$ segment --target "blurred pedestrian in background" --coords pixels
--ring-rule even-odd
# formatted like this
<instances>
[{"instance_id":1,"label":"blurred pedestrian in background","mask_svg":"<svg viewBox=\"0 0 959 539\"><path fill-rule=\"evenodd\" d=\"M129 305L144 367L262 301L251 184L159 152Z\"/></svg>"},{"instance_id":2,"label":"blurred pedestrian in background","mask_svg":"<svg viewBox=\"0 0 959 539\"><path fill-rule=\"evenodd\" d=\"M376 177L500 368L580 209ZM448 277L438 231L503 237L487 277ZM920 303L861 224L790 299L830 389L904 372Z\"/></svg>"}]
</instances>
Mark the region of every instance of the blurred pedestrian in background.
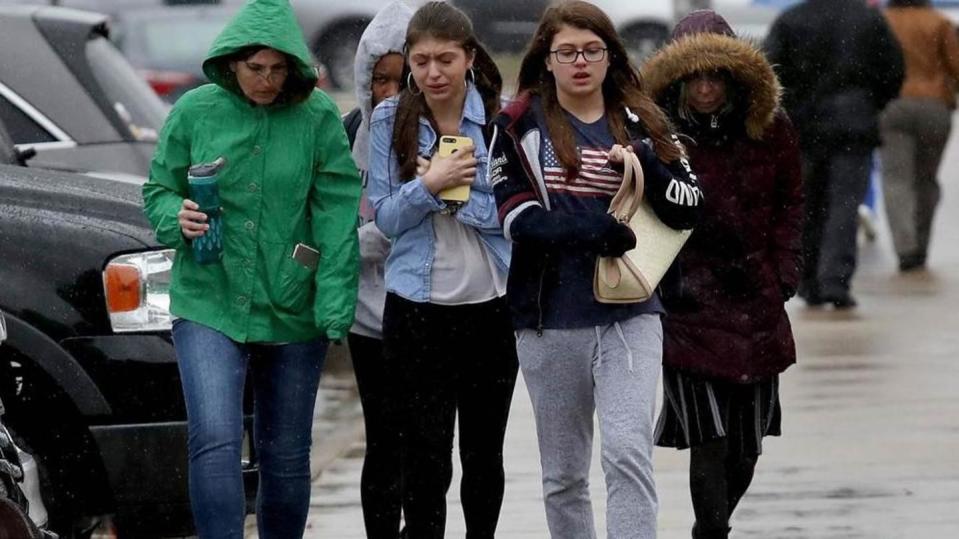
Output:
<instances>
[{"instance_id":1,"label":"blurred pedestrian in background","mask_svg":"<svg viewBox=\"0 0 959 539\"><path fill-rule=\"evenodd\" d=\"M803 210L798 138L779 102L780 85L761 49L736 37L727 22L713 11L699 10L685 17L674 29L670 43L644 63L643 75L649 91L679 129L693 168L706 194L702 219L676 260L681 272L682 296L664 295L664 403L656 433L658 446L691 448L689 482L695 516L694 539L728 538L730 517L751 482L764 436L780 434L779 374L796 361L795 347L784 303L795 291L800 278Z\"/></svg>"},{"instance_id":2,"label":"blurred pedestrian in background","mask_svg":"<svg viewBox=\"0 0 959 539\"><path fill-rule=\"evenodd\" d=\"M367 538L376 539L397 539L401 515L401 459L399 434L400 404L396 391L396 379L388 370L383 356L382 321L386 292L384 280L385 262L391 243L376 226L372 207L366 190L361 201L359 216L360 274L355 322L347 338L364 414L366 451L361 479L361 498ZM354 160L362 175L365 189L368 185L368 172L370 117L375 106L398 93L401 86L404 62L403 53L407 27L414 10L404 2L397 0L380 10L363 32L355 56L354 88L358 106L343 119L350 138Z\"/></svg>"},{"instance_id":3,"label":"blurred pedestrian in background","mask_svg":"<svg viewBox=\"0 0 959 539\"><path fill-rule=\"evenodd\" d=\"M885 15L902 47L905 61L905 77L899 97L890 103L881 116L883 183L886 212L901 272L925 268L935 211L940 198L940 186L937 178L939 166L951 128L952 113L956 105L955 93L959 77L959 43L954 25L947 18L932 8L928 0L890 0Z\"/></svg>"},{"instance_id":4,"label":"blurred pedestrian in background","mask_svg":"<svg viewBox=\"0 0 959 539\"><path fill-rule=\"evenodd\" d=\"M502 82L498 69L474 34L471 22L461 11L445 2L428 2L416 11L408 26L404 48L408 68L400 95L382 102L374 111L370 123L369 190L377 225L392 241L385 274L387 294L383 318L384 355L402 407L403 510L409 538L443 538L446 520L446 494L452 478L451 452L457 415L459 422L459 447L463 474L460 491L468 538L494 537L504 492L503 443L518 365L505 294L510 248L497 219L496 206L487 174L489 135L487 124L498 111ZM436 154L442 137L465 136L471 141L448 157ZM443 192L449 187L469 186L469 197L461 206L445 201Z\"/></svg>"},{"instance_id":5,"label":"blurred pedestrian in background","mask_svg":"<svg viewBox=\"0 0 959 539\"><path fill-rule=\"evenodd\" d=\"M871 153L880 144L878 120L880 111L898 94L903 76L902 51L881 14L860 0L806 0L782 13L773 24L765 44L770 62L775 65L784 90L783 103L799 133L803 160L806 218L803 242L804 271L799 293L811 307L829 303L840 309L855 307L856 303L850 289L856 266L858 208L868 189Z\"/></svg>"},{"instance_id":6,"label":"blurred pedestrian in background","mask_svg":"<svg viewBox=\"0 0 959 539\"><path fill-rule=\"evenodd\" d=\"M189 433L189 487L194 519L200 538L243 538L246 499L241 468L244 385L250 368L254 397L254 442L260 470L256 512L260 536L292 538L303 535L310 498L310 452L315 398L329 340L344 338L353 321L358 266L356 220L361 185L337 108L325 93L315 90L316 71L288 0L260 0L246 4L216 39L202 68L212 83L190 91L176 102L163 128L143 192L146 213L160 243L176 249L171 288L171 312L178 317L172 331L187 409ZM189 197L187 168L222 157L227 161L217 180L222 209L222 259L211 264L199 264L190 245L210 232L208 218ZM306 254L311 249L319 253L316 259Z\"/></svg>"},{"instance_id":7,"label":"blurred pedestrian in background","mask_svg":"<svg viewBox=\"0 0 959 539\"><path fill-rule=\"evenodd\" d=\"M517 349L535 415L549 534L552 538L587 539L596 537L588 485L594 416L598 416L607 494L607 525L609 538L655 538L657 501L652 462L655 396L662 355L661 301L656 293L645 302L625 304L599 303L594 296L593 283L598 256L620 256L638 245L631 229L608 213L610 202L622 182L623 151L634 151L641 161L645 177L645 195L662 221L675 229L690 229L698 218L702 197L662 111L643 93L640 80L609 17L590 2L570 1L547 8L520 67L518 99L497 118L491 168L503 229L514 245L508 295L517 332Z\"/></svg>"}]
</instances>

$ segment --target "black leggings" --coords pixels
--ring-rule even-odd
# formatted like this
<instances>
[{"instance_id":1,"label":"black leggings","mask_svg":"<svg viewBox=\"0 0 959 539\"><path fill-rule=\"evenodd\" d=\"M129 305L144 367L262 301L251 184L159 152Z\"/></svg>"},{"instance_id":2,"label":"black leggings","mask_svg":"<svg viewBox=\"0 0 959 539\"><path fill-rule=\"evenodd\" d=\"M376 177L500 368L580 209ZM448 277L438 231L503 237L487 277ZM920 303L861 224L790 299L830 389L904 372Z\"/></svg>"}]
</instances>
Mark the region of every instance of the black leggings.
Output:
<instances>
[{"instance_id":1,"label":"black leggings","mask_svg":"<svg viewBox=\"0 0 959 539\"><path fill-rule=\"evenodd\" d=\"M366 450L361 479L361 500L365 527L368 539L394 539L398 538L401 510L401 467L399 429L397 423L400 416L398 403L395 397L395 381L386 369L382 340L350 333L348 339L363 410L366 436Z\"/></svg>"},{"instance_id":2,"label":"black leggings","mask_svg":"<svg viewBox=\"0 0 959 539\"><path fill-rule=\"evenodd\" d=\"M417 539L444 538L446 518L446 494L452 479L452 449L455 420L459 417L459 450L463 473L460 491L468 539L493 539L497 524L504 491L503 446L508 415L518 367L514 335L505 301L499 299L479 304L449 306L412 302L388 293L384 313L384 353L400 393L397 397L402 404L401 437L403 461L403 508L408 536Z\"/></svg>"},{"instance_id":3,"label":"black leggings","mask_svg":"<svg viewBox=\"0 0 959 539\"><path fill-rule=\"evenodd\" d=\"M753 477L758 455L745 455L729 451L727 439L724 437L706 442L700 445L691 447L690 464L690 489L696 521L693 531L693 539L727 539L729 530L729 520L735 508L747 489Z\"/></svg>"}]
</instances>

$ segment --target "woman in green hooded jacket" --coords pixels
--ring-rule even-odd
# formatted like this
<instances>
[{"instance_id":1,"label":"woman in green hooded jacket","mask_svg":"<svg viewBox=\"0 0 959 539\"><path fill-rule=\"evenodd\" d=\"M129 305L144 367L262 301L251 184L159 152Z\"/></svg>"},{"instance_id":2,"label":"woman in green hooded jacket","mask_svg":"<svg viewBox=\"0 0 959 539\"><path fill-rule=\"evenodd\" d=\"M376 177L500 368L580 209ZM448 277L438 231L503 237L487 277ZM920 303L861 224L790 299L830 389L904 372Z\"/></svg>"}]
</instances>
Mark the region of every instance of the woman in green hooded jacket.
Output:
<instances>
[{"instance_id":1,"label":"woman in green hooded jacket","mask_svg":"<svg viewBox=\"0 0 959 539\"><path fill-rule=\"evenodd\" d=\"M163 129L144 192L145 209L160 242L177 250L172 277L170 310L176 317L173 333L188 415L191 504L200 538L242 538L245 498L241 471L242 401L247 368L251 369L255 404L254 438L260 465L257 515L260 537L302 537L309 503L309 455L314 402L328 341L344 338L353 321L358 269L356 223L361 184L336 107L324 93L314 90L316 74L288 0L254 0L246 5L216 39L202 68L212 83L189 92L177 101ZM225 164L217 175L222 217L222 258L213 264L200 264L191 244L210 232L208 218L189 197L188 168L223 157ZM320 254L314 261L298 255L312 250Z\"/></svg>"}]
</instances>

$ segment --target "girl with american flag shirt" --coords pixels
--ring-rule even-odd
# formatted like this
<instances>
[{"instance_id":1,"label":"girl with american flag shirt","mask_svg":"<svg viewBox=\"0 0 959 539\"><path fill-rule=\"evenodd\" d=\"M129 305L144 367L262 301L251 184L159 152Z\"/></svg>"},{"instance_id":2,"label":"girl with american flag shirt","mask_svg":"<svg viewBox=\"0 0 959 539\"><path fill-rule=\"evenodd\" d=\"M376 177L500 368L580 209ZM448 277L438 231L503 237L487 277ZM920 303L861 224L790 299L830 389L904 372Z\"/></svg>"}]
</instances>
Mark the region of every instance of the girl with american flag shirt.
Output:
<instances>
[{"instance_id":1,"label":"girl with american flag shirt","mask_svg":"<svg viewBox=\"0 0 959 539\"><path fill-rule=\"evenodd\" d=\"M607 537L655 538L657 499L652 471L653 421L656 388L662 359L662 305L657 294L643 303L620 305L598 303L593 296L593 281L597 256L620 256L637 245L631 229L607 213L612 197L620 187L623 151L636 152L642 165L646 183L645 196L660 219L674 229L691 229L699 217L703 196L663 112L641 90L640 79L609 19L596 5L574 0L547 8L521 65L517 99L494 120L489 164L500 220L513 248L507 290L517 344L517 354L533 405L542 464L544 499L551 538L595 538L588 486L594 412L599 418L607 492Z\"/></svg>"}]
</instances>

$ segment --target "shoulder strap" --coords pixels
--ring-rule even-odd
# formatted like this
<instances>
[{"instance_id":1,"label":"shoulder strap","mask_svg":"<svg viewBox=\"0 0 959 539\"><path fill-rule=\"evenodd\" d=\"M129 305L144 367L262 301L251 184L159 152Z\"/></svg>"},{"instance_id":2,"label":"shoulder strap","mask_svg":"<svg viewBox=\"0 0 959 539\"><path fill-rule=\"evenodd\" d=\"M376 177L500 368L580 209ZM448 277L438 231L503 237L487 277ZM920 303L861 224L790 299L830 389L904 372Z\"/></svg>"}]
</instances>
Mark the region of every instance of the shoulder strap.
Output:
<instances>
[{"instance_id":1,"label":"shoulder strap","mask_svg":"<svg viewBox=\"0 0 959 539\"><path fill-rule=\"evenodd\" d=\"M638 209L643 199L645 184L644 173L638 157L634 152L626 151L624 155L624 171L623 180L619 189L611 201L609 212L618 220L622 222L629 222Z\"/></svg>"}]
</instances>

